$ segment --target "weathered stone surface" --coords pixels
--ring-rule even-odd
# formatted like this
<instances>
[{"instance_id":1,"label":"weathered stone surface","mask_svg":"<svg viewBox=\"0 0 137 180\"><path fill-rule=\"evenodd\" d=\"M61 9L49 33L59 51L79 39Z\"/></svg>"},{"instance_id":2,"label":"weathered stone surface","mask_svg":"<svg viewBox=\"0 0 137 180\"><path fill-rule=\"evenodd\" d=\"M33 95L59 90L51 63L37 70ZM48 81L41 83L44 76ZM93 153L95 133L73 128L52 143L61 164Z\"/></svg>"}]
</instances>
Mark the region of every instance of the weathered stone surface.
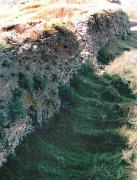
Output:
<instances>
[{"instance_id":1,"label":"weathered stone surface","mask_svg":"<svg viewBox=\"0 0 137 180\"><path fill-rule=\"evenodd\" d=\"M21 44L17 44L10 48L1 50L0 56L1 60L0 65L0 100L1 104L0 109L2 119L2 123L0 126L2 129L1 134L0 155L0 166L6 161L7 157L11 154L22 139L25 136L32 131L34 127L41 128L46 126L48 122L53 116L55 112L59 111L60 107L60 101L58 93L58 87L62 84L68 84L74 73L78 71L83 63L89 60L96 64L96 57L99 50L108 40L110 38L125 38L129 31L130 26L127 15L121 11L112 12L112 11L105 12L98 14L92 14L88 13L78 21L74 22L73 26L69 30L59 27L53 34L47 35L44 31L37 40L27 39ZM6 115L3 114L4 111Z\"/></svg>"}]
</instances>

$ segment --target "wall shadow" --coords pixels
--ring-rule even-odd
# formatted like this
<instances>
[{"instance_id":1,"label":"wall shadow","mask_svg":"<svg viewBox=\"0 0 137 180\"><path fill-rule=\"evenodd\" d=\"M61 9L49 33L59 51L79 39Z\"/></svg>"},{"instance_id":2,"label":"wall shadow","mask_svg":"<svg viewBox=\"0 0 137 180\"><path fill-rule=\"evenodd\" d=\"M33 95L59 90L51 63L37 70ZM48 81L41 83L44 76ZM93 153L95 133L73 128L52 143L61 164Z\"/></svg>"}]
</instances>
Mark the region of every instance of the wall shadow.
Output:
<instances>
[{"instance_id":1,"label":"wall shadow","mask_svg":"<svg viewBox=\"0 0 137 180\"><path fill-rule=\"evenodd\" d=\"M131 178L131 172L127 165L127 163L123 158L123 151L127 149L129 140L120 134L120 130L124 125L128 126L130 125L128 114L130 108L135 99L135 97L128 85L128 83L122 81L122 79L117 76L104 75L99 77L96 74L93 67L88 65L83 65L80 71L75 75L70 84L70 87L65 86L60 88L60 95L62 99L62 105L61 110L51 121L47 130L31 134L24 141L17 149L17 155L11 158L10 160L0 171L1 176L3 180L11 179L18 180L20 176L23 179L60 179L110 179L114 180L119 178L127 180Z\"/></svg>"},{"instance_id":2,"label":"wall shadow","mask_svg":"<svg viewBox=\"0 0 137 180\"><path fill-rule=\"evenodd\" d=\"M97 58L98 63L102 64L103 65L107 65L112 61L116 59L116 58L121 56L125 51L129 51L133 48L137 48L137 32L135 31L131 31L131 33L127 36L125 40L119 40L111 39L103 46L104 47L100 49L98 53Z\"/></svg>"},{"instance_id":3,"label":"wall shadow","mask_svg":"<svg viewBox=\"0 0 137 180\"><path fill-rule=\"evenodd\" d=\"M23 143L17 148L15 157L11 157L7 164L0 169L0 177L4 180L57 179L106 179L112 179L110 180L120 179L129 180L131 176L131 172L127 165L127 162L122 158L123 156L122 152L128 148L128 139L120 134L120 130L124 125L128 127L130 123L128 115L129 110L136 98L129 87L128 83L123 81L120 77L108 75L98 76L91 64L89 65L84 65L76 76L74 76L69 86L60 86L60 95L62 99L62 106L60 111L49 123L49 125L46 131L42 130L38 132L33 133L24 139ZM39 75L44 72L48 73L52 73L54 81L57 75L52 67L56 65L62 69L64 65L68 63L68 67L71 62L70 55L77 54L81 58L79 54L79 45L76 38L73 33L63 28L56 27L56 33L49 32L45 31L41 36L41 38L46 37L47 39L41 48L40 57L39 59L36 52L34 50L34 56L28 59L24 58L24 54L20 54L17 59L20 63L20 67L18 73L29 74L33 78L33 73L37 73ZM37 96L37 91L42 87L40 83L34 85L33 80L31 85L27 79L21 79L22 84L21 87L26 91L32 90ZM11 70L13 70L15 65L8 67L4 67L1 62L1 69L11 77ZM34 115L37 110L37 107L32 108L30 104L31 109L35 112L30 112L26 110L33 119L34 122L37 121ZM30 42L35 44L39 47L42 42L39 38L34 43L32 39L26 39L25 43ZM30 66L32 62L35 64L35 70ZM17 74L16 80L19 81L19 74ZM32 48L25 54L32 52ZM60 59L57 58L57 54L59 54ZM23 57L25 62L25 66L23 63ZM68 58L68 62L63 61ZM130 44L131 39L127 40ZM42 66L38 67L42 62ZM43 105L46 103L42 101ZM45 66L44 70L41 69Z\"/></svg>"}]
</instances>

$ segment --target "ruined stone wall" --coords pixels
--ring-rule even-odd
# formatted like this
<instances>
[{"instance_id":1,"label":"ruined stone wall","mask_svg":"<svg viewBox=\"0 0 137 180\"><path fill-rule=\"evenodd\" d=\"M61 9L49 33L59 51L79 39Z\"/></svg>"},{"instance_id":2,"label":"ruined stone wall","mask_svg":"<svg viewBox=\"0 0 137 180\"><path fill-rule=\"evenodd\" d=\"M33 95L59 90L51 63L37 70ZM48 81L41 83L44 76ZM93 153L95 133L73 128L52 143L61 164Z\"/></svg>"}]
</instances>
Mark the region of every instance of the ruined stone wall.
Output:
<instances>
[{"instance_id":1,"label":"ruined stone wall","mask_svg":"<svg viewBox=\"0 0 137 180\"><path fill-rule=\"evenodd\" d=\"M8 156L14 151L16 147L23 138L25 136L36 128L46 127L49 120L53 117L54 113L59 111L60 107L60 102L58 89L61 84L69 84L69 81L72 77L80 68L82 64L90 60L92 63L95 59L100 48L111 38L120 38L124 39L129 32L129 23L127 15L121 11L112 12L110 11L98 14L91 15L90 12L86 14L79 20L74 23L70 30L69 30L64 27L56 27L56 31L52 35L47 33L46 31L42 33L40 37L35 41L26 39L22 44L17 44L10 48L6 49L1 49L0 76L0 86L1 90L0 95L0 128L1 132L0 139L0 167L4 161L5 163Z\"/></svg>"}]
</instances>

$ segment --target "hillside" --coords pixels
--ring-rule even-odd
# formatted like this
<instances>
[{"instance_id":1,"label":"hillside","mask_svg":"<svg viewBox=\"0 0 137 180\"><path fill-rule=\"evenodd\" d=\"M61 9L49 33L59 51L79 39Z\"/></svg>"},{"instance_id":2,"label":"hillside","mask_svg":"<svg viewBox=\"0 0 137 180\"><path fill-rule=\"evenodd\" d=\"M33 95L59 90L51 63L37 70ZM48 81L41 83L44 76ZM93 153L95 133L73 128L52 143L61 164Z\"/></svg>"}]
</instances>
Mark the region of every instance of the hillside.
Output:
<instances>
[{"instance_id":1,"label":"hillside","mask_svg":"<svg viewBox=\"0 0 137 180\"><path fill-rule=\"evenodd\" d=\"M25 0L0 1L2 8L0 15L0 179L4 180L59 179L94 179L102 180L115 179L132 180L136 179L137 173L137 141L136 122L137 114L136 110L137 86L137 75L136 71L137 51L137 3L134 1L125 1L121 0L116 3L105 0L100 1L98 0L73 1L33 0L29 1Z\"/></svg>"},{"instance_id":2,"label":"hillside","mask_svg":"<svg viewBox=\"0 0 137 180\"><path fill-rule=\"evenodd\" d=\"M137 49L137 34L133 32L132 36L128 36L126 41L115 42L115 48L112 41L109 42L109 47L107 50L107 44L104 50L107 58L103 59L108 63L108 57L110 61L113 55L120 55L107 66L106 64L102 74L98 74L91 64L84 65L78 73L71 81L70 86L62 86L60 89L60 94L62 101L61 111L57 113L51 122L50 122L47 130L29 135L17 149L17 156L10 159L9 163L0 170L1 176L4 179L18 180L19 175L21 180L38 179L84 179L115 180L120 179L125 180L136 179L137 158L137 135L136 128L137 124L136 120L137 116L136 111L136 97L137 88L136 84L137 80L136 73ZM131 56L133 58L129 60Z\"/></svg>"}]
</instances>

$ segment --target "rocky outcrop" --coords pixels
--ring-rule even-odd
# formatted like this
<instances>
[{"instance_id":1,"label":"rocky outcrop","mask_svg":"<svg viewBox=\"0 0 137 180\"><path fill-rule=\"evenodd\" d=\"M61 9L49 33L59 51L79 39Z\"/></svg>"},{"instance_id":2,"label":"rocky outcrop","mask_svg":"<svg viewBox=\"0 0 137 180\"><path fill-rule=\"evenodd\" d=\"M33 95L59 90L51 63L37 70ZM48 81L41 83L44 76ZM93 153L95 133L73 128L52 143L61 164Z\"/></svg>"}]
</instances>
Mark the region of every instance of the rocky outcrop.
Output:
<instances>
[{"instance_id":1,"label":"rocky outcrop","mask_svg":"<svg viewBox=\"0 0 137 180\"><path fill-rule=\"evenodd\" d=\"M15 149L24 136L34 130L34 128L42 128L47 126L48 122L53 116L55 112L59 111L60 107L60 102L58 89L61 84L69 84L69 81L73 75L75 73L79 70L82 64L89 60L92 62L96 63L96 57L99 50L110 38L120 38L124 39L129 32L129 23L127 15L121 11L104 11L103 13L92 14L88 13L83 16L81 20L77 21L68 29L63 26L54 26L54 30L53 32L45 30L40 34L39 38L34 40L26 38L21 44L16 43L11 47L6 49L2 48L0 54L1 58L0 67L0 103L1 101L0 110L0 127L1 131L0 142L0 167L4 161L5 163L7 158Z\"/></svg>"}]
</instances>

